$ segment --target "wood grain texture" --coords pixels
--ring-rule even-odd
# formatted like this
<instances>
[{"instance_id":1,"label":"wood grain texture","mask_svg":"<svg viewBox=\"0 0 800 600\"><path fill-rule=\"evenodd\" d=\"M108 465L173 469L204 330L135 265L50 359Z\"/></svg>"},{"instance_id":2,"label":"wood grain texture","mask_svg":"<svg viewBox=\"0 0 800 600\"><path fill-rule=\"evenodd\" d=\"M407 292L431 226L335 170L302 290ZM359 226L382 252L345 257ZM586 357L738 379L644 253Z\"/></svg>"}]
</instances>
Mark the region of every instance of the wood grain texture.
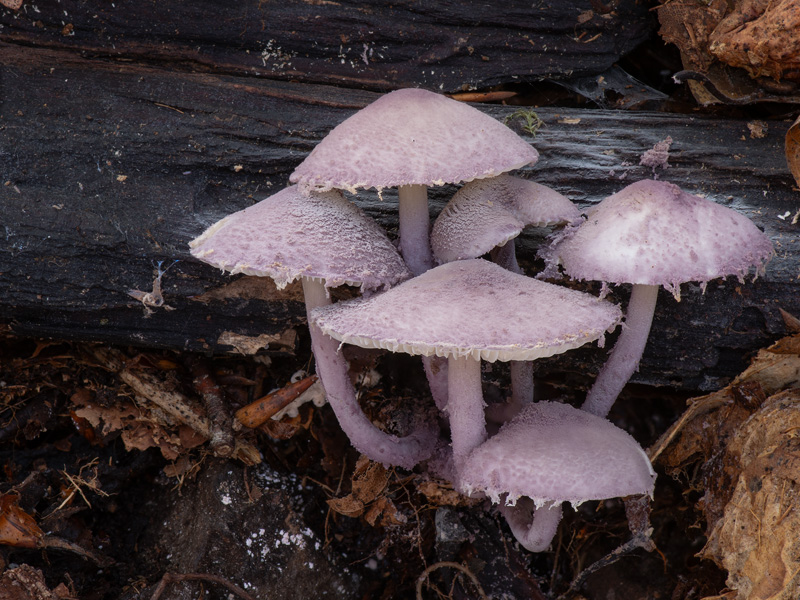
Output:
<instances>
[{"instance_id":1,"label":"wood grain texture","mask_svg":"<svg viewBox=\"0 0 800 600\"><path fill-rule=\"evenodd\" d=\"M0 80L4 95L0 116L0 203L2 210L0 261L0 317L20 333L207 351L233 351L232 344L218 341L224 332L254 338L261 334L275 335L305 322L298 288L279 294L263 282L247 278L231 278L189 257L187 242L224 215L243 208L287 184L289 173L334 125L379 96L375 93L241 76L177 71L156 66L85 58L72 51L0 45ZM520 173L557 189L585 208L634 180L652 175L651 169L638 165L641 154L668 135L674 139L668 168L657 175L748 215L771 236L778 252L766 275L754 283L712 283L704 295L694 286L686 286L680 304L664 293L660 299L653 332L636 380L653 384L682 386L694 390L712 388L742 370L748 354L784 332L778 308L800 315L799 225L778 216L800 210L800 201L783 156L783 139L790 122L770 122L764 138L751 137L746 122L671 114L591 110L545 109L538 111L545 124L534 139L523 132L518 118L508 123L541 152L539 164ZM151 289L156 260L169 267L162 280L165 302L176 310L154 309L150 316L126 291ZM538 365L542 370L592 373L603 356L589 348ZM396 226L395 202L391 191L381 200L369 191L352 198L393 234ZM525 233L519 244L522 264L533 268L537 233ZM456 188L448 186L432 190L431 215L435 216ZM514 113L512 107L481 105L480 109L503 121ZM291 344L272 344L274 351L291 351Z\"/></svg>"},{"instance_id":2,"label":"wood grain texture","mask_svg":"<svg viewBox=\"0 0 800 600\"><path fill-rule=\"evenodd\" d=\"M233 3L171 0L140 2L106 2L78 0L36 0L16 12L0 8L0 41L75 51L98 58L166 65L176 69L227 73L386 91L402 87L422 87L446 92L485 87L500 83L601 73L654 32L657 23L645 4L634 0L615 1L612 8L582 0L482 2L478 0L429 2L424 0L330 1L324 0L245 0Z\"/></svg>"}]
</instances>

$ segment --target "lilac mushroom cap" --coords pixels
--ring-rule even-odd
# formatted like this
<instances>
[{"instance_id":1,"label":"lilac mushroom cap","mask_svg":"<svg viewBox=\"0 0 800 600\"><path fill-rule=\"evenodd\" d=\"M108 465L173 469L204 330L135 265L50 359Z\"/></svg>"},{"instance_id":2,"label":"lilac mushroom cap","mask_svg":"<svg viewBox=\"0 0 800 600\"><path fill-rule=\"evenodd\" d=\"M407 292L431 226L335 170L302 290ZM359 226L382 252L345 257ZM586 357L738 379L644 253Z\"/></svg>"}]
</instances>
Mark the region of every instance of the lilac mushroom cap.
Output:
<instances>
[{"instance_id":1,"label":"lilac mushroom cap","mask_svg":"<svg viewBox=\"0 0 800 600\"><path fill-rule=\"evenodd\" d=\"M290 180L308 189L323 191L336 188L354 192L359 188L376 188L379 192L384 188L399 187L399 221L401 252L415 276L431 267L428 231L427 186L464 182L497 175L536 162L539 153L505 125L471 106L423 89L400 89L385 95L341 123L322 140L292 174Z\"/></svg>"},{"instance_id":2,"label":"lilac mushroom cap","mask_svg":"<svg viewBox=\"0 0 800 600\"><path fill-rule=\"evenodd\" d=\"M517 273L523 273L518 264L513 240L528 226L539 227L573 222L580 217L580 211L565 196L546 186L513 175L503 174L496 177L476 180L466 184L456 193L437 218L431 232L431 246L436 260L440 263L479 257L490 252L495 263ZM491 420L504 421L524 405L533 401L533 364L529 361L513 361L511 365L512 394L510 403L504 406L495 404L489 414Z\"/></svg>"},{"instance_id":3,"label":"lilac mushroom cap","mask_svg":"<svg viewBox=\"0 0 800 600\"><path fill-rule=\"evenodd\" d=\"M633 495L652 495L655 475L649 460L639 444L626 432L605 419L567 405L554 402L540 402L528 406L494 436L471 453L461 471L461 485L468 493L484 492L496 503L500 503L515 535L525 547L532 551L545 550L554 534L561 514L560 504L567 501L576 506L586 501ZM524 504L512 509L523 496L532 500L536 508L532 522L524 513Z\"/></svg>"},{"instance_id":4,"label":"lilac mushroom cap","mask_svg":"<svg viewBox=\"0 0 800 600\"><path fill-rule=\"evenodd\" d=\"M601 338L618 324L621 314L616 306L586 294L519 275L487 261L475 259L444 264L378 295L318 308L311 312L311 319L324 333L343 342L365 347L376 347L415 355L448 357L448 398L447 411L450 421L456 471L461 461L486 438L483 397L481 392L480 361L532 360L561 353Z\"/></svg>"},{"instance_id":5,"label":"lilac mushroom cap","mask_svg":"<svg viewBox=\"0 0 800 600\"><path fill-rule=\"evenodd\" d=\"M280 289L296 279L302 279L307 312L317 306L330 304L329 288L345 284L359 286L366 292L388 287L411 276L394 246L380 227L338 191L305 194L296 186L290 186L265 200L222 219L189 244L196 258L230 272L272 277ZM374 460L409 468L430 455L438 437L431 425L425 425L403 439L384 433L372 424L361 411L348 375L348 364L337 351L337 343L309 323L317 370L329 401L343 429L357 450Z\"/></svg>"},{"instance_id":6,"label":"lilac mushroom cap","mask_svg":"<svg viewBox=\"0 0 800 600\"><path fill-rule=\"evenodd\" d=\"M742 281L752 268L760 274L774 253L771 241L746 217L726 207L682 191L678 186L662 181L644 180L632 184L601 202L589 211L584 222L566 231L542 254L551 266L561 264L568 275L575 279L634 284L627 312L626 325L612 353L589 394L584 408L602 416L606 415L622 388L638 366L651 325L659 286L663 286L680 301L680 285L685 282L698 282L704 287L712 279L734 275Z\"/></svg>"},{"instance_id":7,"label":"lilac mushroom cap","mask_svg":"<svg viewBox=\"0 0 800 600\"><path fill-rule=\"evenodd\" d=\"M514 239L527 227L539 227L572 222L581 216L576 206L564 196L551 188L519 177L504 174L496 177L473 181L465 185L456 193L437 218L431 232L431 244L435 259L440 263L479 257ZM512 264L500 264L505 267L520 272L514 259ZM513 258L513 243L511 252Z\"/></svg>"},{"instance_id":8,"label":"lilac mushroom cap","mask_svg":"<svg viewBox=\"0 0 800 600\"><path fill-rule=\"evenodd\" d=\"M192 256L231 273L271 277L279 289L302 277L313 279L330 289L345 284L357 286L367 292L391 286L409 277L410 273L392 243L378 225L338 191L305 194L296 186L291 186L247 208L223 218L190 243Z\"/></svg>"}]
</instances>

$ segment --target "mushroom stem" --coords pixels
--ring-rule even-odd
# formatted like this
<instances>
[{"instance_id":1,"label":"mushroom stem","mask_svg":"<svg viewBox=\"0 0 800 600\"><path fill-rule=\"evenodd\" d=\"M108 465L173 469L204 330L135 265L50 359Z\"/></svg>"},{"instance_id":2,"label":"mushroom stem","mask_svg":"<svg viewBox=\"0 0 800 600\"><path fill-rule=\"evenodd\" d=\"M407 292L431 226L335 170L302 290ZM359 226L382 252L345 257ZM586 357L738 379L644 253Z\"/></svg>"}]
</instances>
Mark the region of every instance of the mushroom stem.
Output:
<instances>
[{"instance_id":1,"label":"mushroom stem","mask_svg":"<svg viewBox=\"0 0 800 600\"><path fill-rule=\"evenodd\" d=\"M603 417L607 415L619 394L637 368L645 347L654 315L659 286L653 285L635 284L633 287L622 332L610 354L608 359L601 369L581 408L593 414Z\"/></svg>"},{"instance_id":2,"label":"mushroom stem","mask_svg":"<svg viewBox=\"0 0 800 600\"><path fill-rule=\"evenodd\" d=\"M448 398L447 379L448 362L446 358L435 356L422 356L422 362L436 408L442 411L446 410Z\"/></svg>"},{"instance_id":3,"label":"mushroom stem","mask_svg":"<svg viewBox=\"0 0 800 600\"><path fill-rule=\"evenodd\" d=\"M399 245L401 255L414 276L420 275L434 267L430 242L430 220L428 206L427 185L405 185L398 188ZM423 357L422 361L431 392L437 407L441 410L446 402L447 396L447 370L443 360L437 357Z\"/></svg>"},{"instance_id":4,"label":"mushroom stem","mask_svg":"<svg viewBox=\"0 0 800 600\"><path fill-rule=\"evenodd\" d=\"M448 397L447 412L450 424L454 464L457 478L466 459L471 452L487 439L484 412L485 405L481 385L481 361L470 356L450 357L448 361Z\"/></svg>"},{"instance_id":5,"label":"mushroom stem","mask_svg":"<svg viewBox=\"0 0 800 600\"><path fill-rule=\"evenodd\" d=\"M509 420L521 410L525 405L533 402L533 361L511 361L510 365L512 394L511 399L502 409L497 409L491 417L499 422ZM524 274L517 261L515 249L515 240L511 239L501 245L497 246L490 251L491 260L503 268L518 274Z\"/></svg>"},{"instance_id":6,"label":"mushroom stem","mask_svg":"<svg viewBox=\"0 0 800 600\"><path fill-rule=\"evenodd\" d=\"M555 501L552 505L534 509L531 516L531 500L522 497L515 506L502 505L499 509L504 516L514 536L524 548L532 552L541 552L546 550L555 536L557 529L562 517L562 510L561 503Z\"/></svg>"},{"instance_id":7,"label":"mushroom stem","mask_svg":"<svg viewBox=\"0 0 800 600\"><path fill-rule=\"evenodd\" d=\"M430 218L428 210L427 185L405 185L398 188L398 208L400 252L408 267L414 276L419 275L433 267L432 252L430 246Z\"/></svg>"},{"instance_id":8,"label":"mushroom stem","mask_svg":"<svg viewBox=\"0 0 800 600\"><path fill-rule=\"evenodd\" d=\"M343 430L357 450L372 460L388 465L396 465L409 469L432 454L438 438L435 426L425 424L406 437L400 438L382 431L371 422L362 411L355 395L355 391L348 374L348 364L339 350L339 342L326 335L309 318L309 327L317 372L326 393L327 398ZM302 278L307 314L314 308L331 303L323 283L307 278Z\"/></svg>"},{"instance_id":9,"label":"mushroom stem","mask_svg":"<svg viewBox=\"0 0 800 600\"><path fill-rule=\"evenodd\" d=\"M508 270L519 274L523 274L523 272L517 261L515 249L515 243L514 239L510 239L503 244L495 247L490 252L490 257L494 263Z\"/></svg>"}]
</instances>

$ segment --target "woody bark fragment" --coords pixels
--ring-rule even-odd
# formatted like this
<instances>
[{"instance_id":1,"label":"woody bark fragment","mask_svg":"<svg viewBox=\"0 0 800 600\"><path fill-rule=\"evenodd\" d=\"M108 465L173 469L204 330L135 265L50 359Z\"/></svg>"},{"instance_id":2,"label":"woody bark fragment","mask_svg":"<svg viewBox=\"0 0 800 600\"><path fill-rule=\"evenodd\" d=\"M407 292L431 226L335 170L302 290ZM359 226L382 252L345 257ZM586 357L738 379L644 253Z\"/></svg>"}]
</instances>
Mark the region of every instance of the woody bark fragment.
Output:
<instances>
[{"instance_id":1,"label":"woody bark fragment","mask_svg":"<svg viewBox=\"0 0 800 600\"><path fill-rule=\"evenodd\" d=\"M195 356L191 356L186 360L193 377L193 385L204 401L209 421L210 432L209 445L217 456L228 457L233 453L235 445L232 428L232 420L226 405L222 392L213 379L207 364Z\"/></svg>"},{"instance_id":2,"label":"woody bark fragment","mask_svg":"<svg viewBox=\"0 0 800 600\"><path fill-rule=\"evenodd\" d=\"M699 505L705 516L708 541L700 556L710 559L728 571L727 585L733 590L726 599L794 600L800 592L800 542L796 533L800 528L800 512L796 509L800 490L800 340L800 333L793 333L761 351L750 366L726 388L712 394L694 399L686 413L651 450L650 455L670 471L688 473L696 461L702 462L697 485L706 491ZM792 332L797 320L786 314L786 327Z\"/></svg>"}]
</instances>

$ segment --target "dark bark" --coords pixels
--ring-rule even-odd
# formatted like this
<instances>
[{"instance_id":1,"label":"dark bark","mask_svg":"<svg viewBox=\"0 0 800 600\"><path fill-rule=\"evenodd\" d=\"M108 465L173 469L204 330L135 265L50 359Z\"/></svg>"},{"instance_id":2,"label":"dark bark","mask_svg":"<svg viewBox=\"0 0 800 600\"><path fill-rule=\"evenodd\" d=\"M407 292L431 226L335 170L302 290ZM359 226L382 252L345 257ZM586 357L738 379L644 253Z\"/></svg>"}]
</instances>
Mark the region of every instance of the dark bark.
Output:
<instances>
[{"instance_id":1,"label":"dark bark","mask_svg":"<svg viewBox=\"0 0 800 600\"><path fill-rule=\"evenodd\" d=\"M586 0L482 2L429 2L424 0L330 1L285 0L277 3L253 0L231 3L171 0L129 3L87 2L83 0L44 0L25 4L19 12L0 9L0 41L71 50L100 58L141 61L150 64L169 64L171 68L236 74L310 83L324 83L384 91L401 87L423 87L448 92L484 87L500 83L601 73L655 31L656 22L645 3L634 0L615 1L612 8Z\"/></svg>"},{"instance_id":2,"label":"dark bark","mask_svg":"<svg viewBox=\"0 0 800 600\"><path fill-rule=\"evenodd\" d=\"M0 250L0 317L21 333L207 351L232 351L232 346L219 338L224 331L243 335L278 334L305 322L297 289L279 294L262 282L227 276L189 257L187 243L214 221L282 188L294 167L333 126L378 96L369 92L230 75L182 72L148 65L84 58L73 52L0 44L0 75L4 99L0 113L0 164L4 246ZM519 118L508 121L542 153L538 164L522 173L562 192L584 207L653 171L638 165L641 154L668 135L674 139L668 168L658 176L747 214L772 237L778 251L765 276L754 283L711 284L705 295L686 285L681 304L663 293L638 380L701 389L740 372L748 354L784 332L778 308L800 315L798 226L790 220L799 207L783 155L783 137L790 123L770 122L765 138L752 138L744 121L662 114L597 110L539 109L544 125L534 139L520 129ZM391 191L381 201L370 191L353 199L390 231L396 226L396 210ZM599 363L597 350L582 350L557 361L543 361L539 369L590 371ZM169 269L161 279L165 307L148 308L128 294L128 290L152 291L156 260ZM531 268L538 236L526 233L519 244L521 264ZM447 186L432 191L431 213L434 217L455 188ZM479 107L499 120L512 116L514 108L487 104ZM194 298L233 281L240 282L201 302ZM292 340L274 338L273 351L292 350Z\"/></svg>"}]
</instances>

